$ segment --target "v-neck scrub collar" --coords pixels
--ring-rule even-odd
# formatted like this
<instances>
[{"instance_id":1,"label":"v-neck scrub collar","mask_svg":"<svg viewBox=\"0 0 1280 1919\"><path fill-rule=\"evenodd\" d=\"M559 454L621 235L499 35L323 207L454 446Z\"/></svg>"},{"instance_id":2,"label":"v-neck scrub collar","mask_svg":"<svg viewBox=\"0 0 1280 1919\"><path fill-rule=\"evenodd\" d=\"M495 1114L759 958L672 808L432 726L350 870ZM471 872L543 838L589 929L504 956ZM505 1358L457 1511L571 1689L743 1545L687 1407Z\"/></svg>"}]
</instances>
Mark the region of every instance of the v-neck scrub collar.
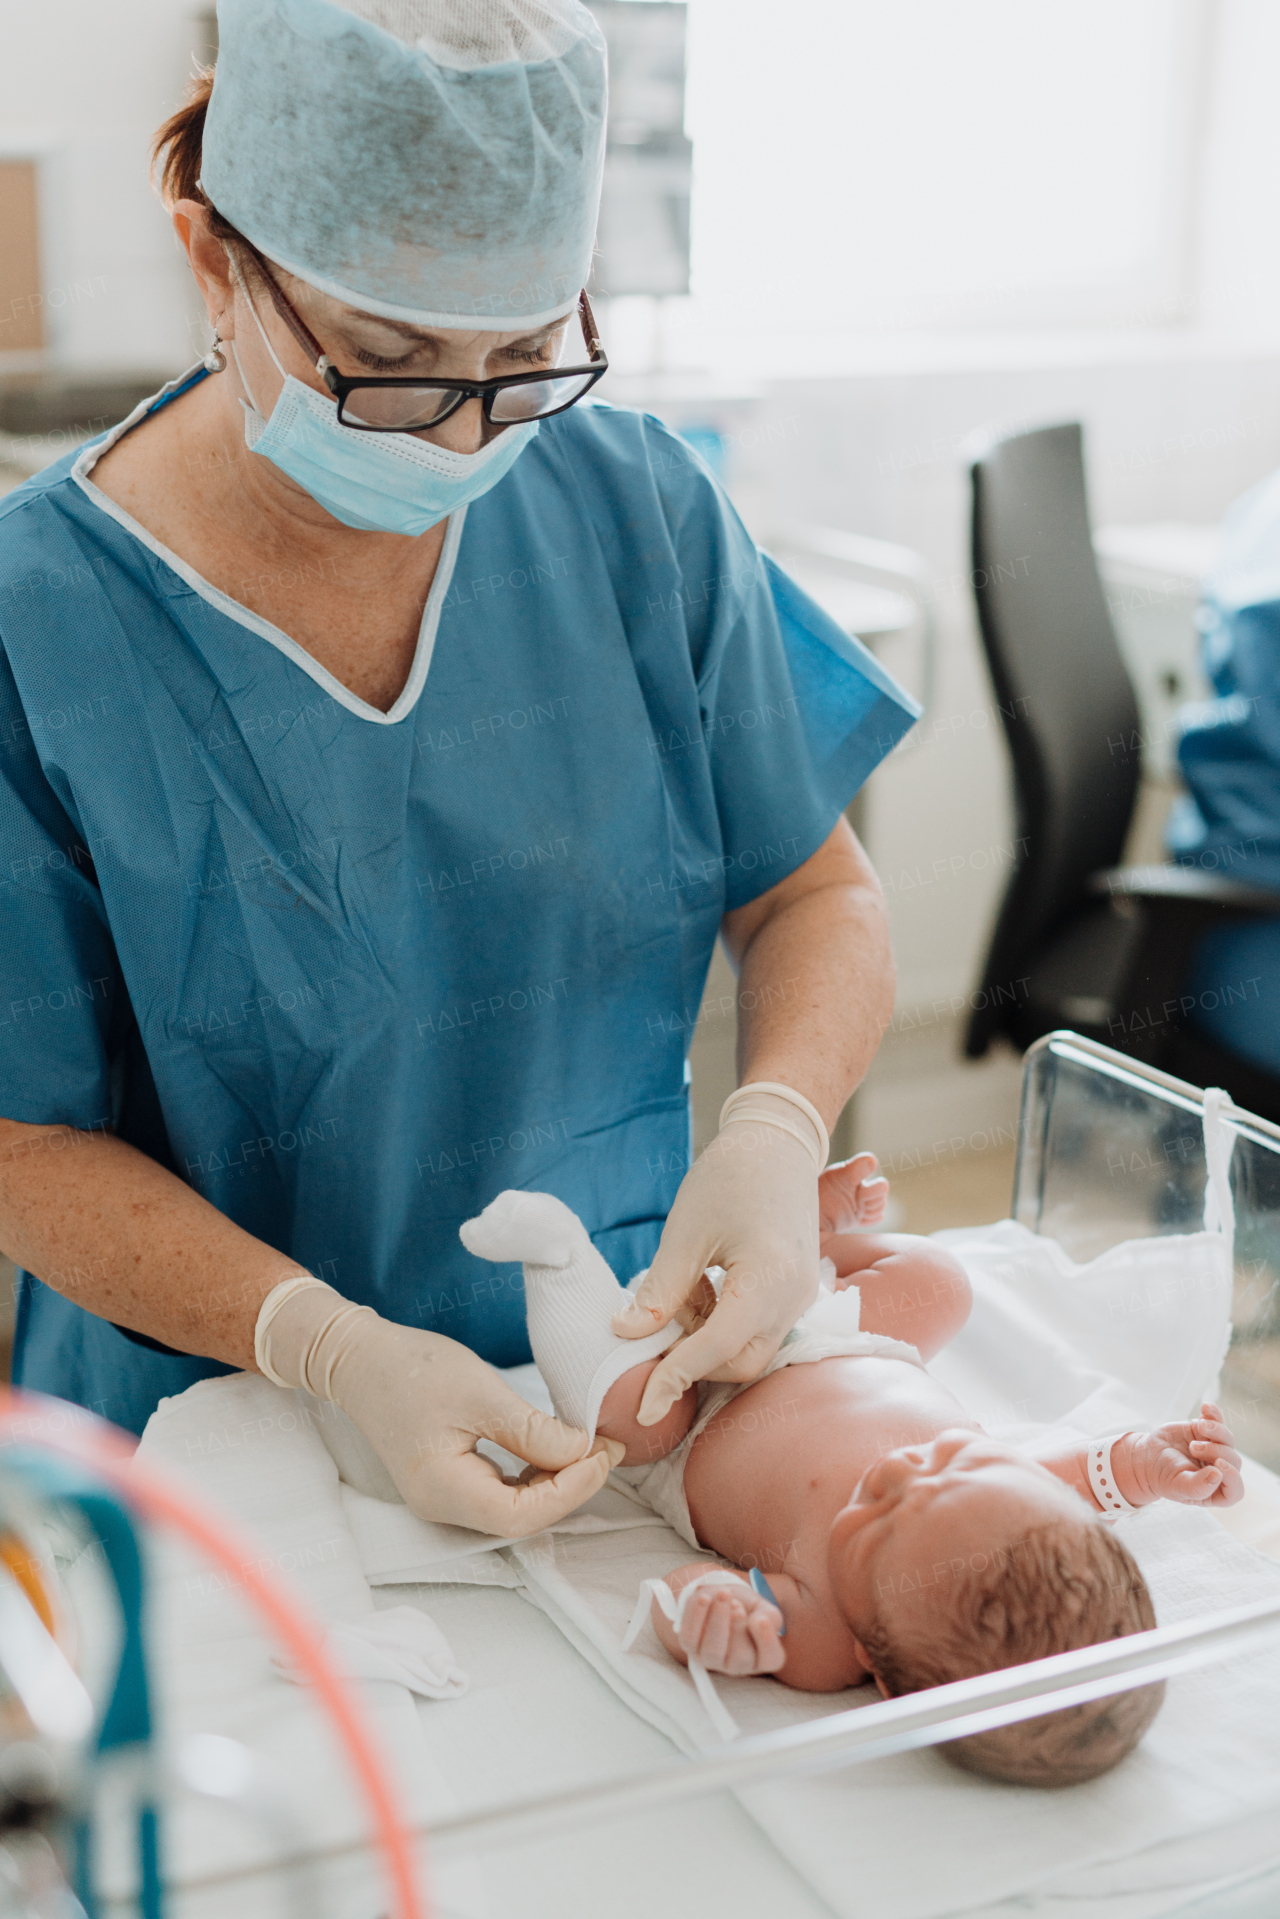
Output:
<instances>
[{"instance_id":1,"label":"v-neck scrub collar","mask_svg":"<svg viewBox=\"0 0 1280 1919\"><path fill-rule=\"evenodd\" d=\"M90 474L100 458L142 420L195 383L202 369L197 365L142 402L105 436L87 446L73 465L71 476L95 505L120 525L182 579L184 583L221 613L274 646L353 715L376 725L395 725L413 712L426 683L445 597L449 590L466 516L466 507L450 516L442 552L423 611L413 663L405 687L386 713L358 697L290 636L208 582L92 482Z\"/></svg>"}]
</instances>

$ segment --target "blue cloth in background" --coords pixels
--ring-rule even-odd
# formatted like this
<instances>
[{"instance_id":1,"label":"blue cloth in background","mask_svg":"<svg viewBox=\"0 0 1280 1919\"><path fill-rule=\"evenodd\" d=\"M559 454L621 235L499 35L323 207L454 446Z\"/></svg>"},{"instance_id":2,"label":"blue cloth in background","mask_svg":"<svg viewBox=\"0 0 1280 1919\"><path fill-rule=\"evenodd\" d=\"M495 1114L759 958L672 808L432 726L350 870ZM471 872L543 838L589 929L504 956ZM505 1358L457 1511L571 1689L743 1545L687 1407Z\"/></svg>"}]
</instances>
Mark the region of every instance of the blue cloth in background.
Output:
<instances>
[{"instance_id":1,"label":"blue cloth in background","mask_svg":"<svg viewBox=\"0 0 1280 1919\"><path fill-rule=\"evenodd\" d=\"M1280 889L1280 474L1274 474L1246 494L1225 516L1221 549L1200 614L1205 669L1218 697L1182 710L1179 761L1189 791L1172 813L1167 843L1175 859L1249 883ZM1206 1036L1273 1072L1280 1073L1280 918L1222 928L1201 941L1185 992L1197 1001L1189 1022Z\"/></svg>"},{"instance_id":2,"label":"blue cloth in background","mask_svg":"<svg viewBox=\"0 0 1280 1919\"><path fill-rule=\"evenodd\" d=\"M479 1263L458 1242L458 1226L507 1186L551 1190L584 1218L600 1251L624 1277L649 1262L690 1155L686 1057L721 916L775 885L820 847L863 780L913 723L914 705L874 660L759 553L699 457L651 417L587 405L549 420L500 485L466 511L451 576L443 562L423 627L439 619L424 685L384 717L354 698L306 655L123 524L60 463L0 503L0 1109L14 1121L112 1130L173 1171L244 1229L392 1319L450 1334L499 1366L529 1359L520 1270ZM76 1274L22 1279L13 1376L138 1431L160 1398L227 1367L144 1345L75 1304Z\"/></svg>"}]
</instances>

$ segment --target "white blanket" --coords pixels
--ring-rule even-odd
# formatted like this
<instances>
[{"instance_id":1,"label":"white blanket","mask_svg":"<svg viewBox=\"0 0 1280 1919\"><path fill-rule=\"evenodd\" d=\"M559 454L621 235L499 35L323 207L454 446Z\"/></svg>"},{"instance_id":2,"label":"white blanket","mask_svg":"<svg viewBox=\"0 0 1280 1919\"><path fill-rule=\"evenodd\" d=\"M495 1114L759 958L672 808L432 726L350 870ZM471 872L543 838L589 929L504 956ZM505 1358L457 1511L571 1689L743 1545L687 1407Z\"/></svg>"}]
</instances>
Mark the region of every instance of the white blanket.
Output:
<instances>
[{"instance_id":1,"label":"white blanket","mask_svg":"<svg viewBox=\"0 0 1280 1919\"><path fill-rule=\"evenodd\" d=\"M1218 1235L1203 1233L1127 1241L1081 1266L1053 1240L1038 1237L1011 1220L988 1227L939 1232L933 1238L961 1259L975 1288L974 1312L959 1336L930 1363L929 1371L955 1392L989 1431L1012 1435L1024 1426L1063 1423L1089 1435L1113 1431L1129 1422L1155 1426L1198 1410L1201 1398L1212 1395L1231 1334L1231 1278Z\"/></svg>"},{"instance_id":2,"label":"white blanket","mask_svg":"<svg viewBox=\"0 0 1280 1919\"><path fill-rule=\"evenodd\" d=\"M167 1532L148 1539L148 1644L159 1687L162 1733L172 1750L193 1732L222 1734L248 1744L260 1763L249 1810L216 1807L187 1795L174 1797L161 1830L165 1871L171 1885L185 1889L178 1908L184 1919L266 1918L281 1912L281 1888L242 1875L269 1864L300 1837L313 1845L339 1845L368 1832L367 1813L345 1756L309 1692L287 1682L271 1664L279 1645L248 1602L240 1576L212 1566ZM263 1543L254 1561L292 1587L315 1616L346 1628L378 1617L343 1504L336 1468L297 1398L257 1376L238 1374L203 1383L162 1404L148 1425L141 1450L155 1461L183 1473L194 1491L223 1510L239 1532ZM434 1760L407 1688L379 1679L360 1686L366 1716L397 1781L405 1816L419 1821L457 1811L457 1799ZM388 1909L385 1881L363 1856L324 1868L325 1912L342 1919L370 1919ZM448 1912L476 1919L486 1908L465 1860L427 1876ZM116 1894L134 1883L132 1826L122 1821L104 1834L104 1881Z\"/></svg>"},{"instance_id":3,"label":"white blanket","mask_svg":"<svg viewBox=\"0 0 1280 1919\"><path fill-rule=\"evenodd\" d=\"M1024 1911L1088 1897L1094 1919L1148 1919L1198 1888L1280 1859L1280 1838L1271 1837L1280 1796L1280 1652L1179 1681L1142 1748L1109 1779L1053 1796L987 1784L958 1773L928 1752L742 1795L757 1822L833 1913L892 1919L938 1919L950 1913ZM510 1549L455 1528L430 1526L337 1480L330 1451L347 1458L350 1440L328 1408L300 1420L299 1400L256 1378L209 1381L160 1409L143 1445L194 1472L202 1487L255 1523L280 1557L322 1554L304 1573L314 1601L332 1617L359 1616L357 1588L345 1578L359 1560L364 1587L391 1582L518 1583L632 1709L690 1752L713 1742L687 1677L647 1635L629 1656L618 1647L640 1580L687 1560L688 1548L625 1494L610 1488L555 1532ZM1226 1332L1226 1274L1212 1238L1146 1243L1129 1254L1070 1271L1059 1251L1008 1222L979 1232L939 1235L971 1270L977 1301L971 1326L933 1366L991 1428L1013 1434L1041 1419L1068 1420L1085 1433L1185 1412L1216 1371ZM1122 1522L1166 1622L1280 1591L1280 1571L1226 1533L1210 1516L1163 1507ZM870 1689L815 1700L766 1680L718 1681L743 1730L753 1732L871 1701ZM237 1650L225 1621L207 1636L209 1684L185 1695L183 1709L216 1716L223 1649ZM412 1769L415 1793L442 1810L451 1797L431 1766L403 1749L396 1762ZM299 1696L277 1680L263 1735L274 1739L281 1692ZM323 1486L323 1525L301 1515ZM524 1368L512 1381L533 1396Z\"/></svg>"}]
</instances>

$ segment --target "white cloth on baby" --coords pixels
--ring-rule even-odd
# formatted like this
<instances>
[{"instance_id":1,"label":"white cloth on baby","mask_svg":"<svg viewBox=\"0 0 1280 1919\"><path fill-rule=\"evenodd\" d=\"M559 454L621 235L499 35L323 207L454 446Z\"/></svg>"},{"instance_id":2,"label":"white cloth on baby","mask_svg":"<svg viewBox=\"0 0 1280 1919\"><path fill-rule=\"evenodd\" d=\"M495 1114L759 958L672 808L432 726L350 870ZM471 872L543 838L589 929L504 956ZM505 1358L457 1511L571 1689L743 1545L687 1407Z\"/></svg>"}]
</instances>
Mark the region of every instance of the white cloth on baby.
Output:
<instances>
[{"instance_id":1,"label":"white cloth on baby","mask_svg":"<svg viewBox=\"0 0 1280 1919\"><path fill-rule=\"evenodd\" d=\"M610 1387L644 1361L657 1358L681 1337L681 1327L673 1319L640 1339L621 1338L612 1331L611 1317L628 1302L624 1288L592 1242L581 1220L559 1199L548 1193L508 1189L459 1229L463 1244L476 1256L496 1262L522 1261L529 1339L559 1419L594 1436L601 1405Z\"/></svg>"},{"instance_id":2,"label":"white cloth on baby","mask_svg":"<svg viewBox=\"0 0 1280 1919\"><path fill-rule=\"evenodd\" d=\"M860 1292L855 1285L838 1292L831 1290L825 1279L815 1305L798 1321L760 1377L764 1378L785 1368L840 1357L875 1357L897 1359L919 1367L923 1365L916 1347L891 1337L860 1331ZM673 1451L653 1464L615 1468L612 1478L628 1486L693 1548L700 1550L682 1483L691 1448L706 1426L748 1387L740 1383L702 1381L698 1387L698 1414L687 1435ZM822 1264L834 1276L830 1260Z\"/></svg>"}]
</instances>

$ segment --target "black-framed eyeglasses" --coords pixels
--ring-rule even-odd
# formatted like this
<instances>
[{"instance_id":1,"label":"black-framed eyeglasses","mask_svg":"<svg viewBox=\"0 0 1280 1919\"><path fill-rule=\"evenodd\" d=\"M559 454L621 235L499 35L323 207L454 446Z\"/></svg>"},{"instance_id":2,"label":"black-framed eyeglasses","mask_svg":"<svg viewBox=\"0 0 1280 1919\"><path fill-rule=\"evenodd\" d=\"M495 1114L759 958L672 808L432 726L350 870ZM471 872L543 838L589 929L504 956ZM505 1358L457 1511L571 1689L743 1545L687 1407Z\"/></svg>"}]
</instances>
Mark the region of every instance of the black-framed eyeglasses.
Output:
<instances>
[{"instance_id":1,"label":"black-framed eyeglasses","mask_svg":"<svg viewBox=\"0 0 1280 1919\"><path fill-rule=\"evenodd\" d=\"M589 358L587 365L560 366L541 372L524 372L476 382L412 377L347 377L338 370L278 286L260 256L256 256L274 306L337 401L339 423L357 432L414 432L442 424L468 400L480 399L486 421L498 426L548 418L574 405L603 377L609 366L585 290L580 296L578 310Z\"/></svg>"}]
</instances>

